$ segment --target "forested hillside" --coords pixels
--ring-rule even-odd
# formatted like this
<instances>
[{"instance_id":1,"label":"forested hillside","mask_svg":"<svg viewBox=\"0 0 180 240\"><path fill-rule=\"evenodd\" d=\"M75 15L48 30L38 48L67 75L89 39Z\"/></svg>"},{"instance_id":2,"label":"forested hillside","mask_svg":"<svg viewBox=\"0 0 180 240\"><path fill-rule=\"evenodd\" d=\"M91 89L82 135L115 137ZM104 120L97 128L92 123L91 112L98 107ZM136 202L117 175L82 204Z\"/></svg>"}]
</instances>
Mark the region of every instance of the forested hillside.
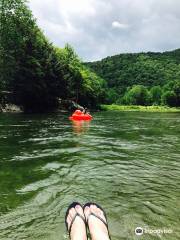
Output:
<instances>
[{"instance_id":1,"label":"forested hillside","mask_svg":"<svg viewBox=\"0 0 180 240\"><path fill-rule=\"evenodd\" d=\"M132 89L134 85L138 85L139 88L136 87L135 92L140 91L146 91L141 87L143 86L149 91L153 86L157 92L161 95L168 91L167 96L172 95L172 99L174 93L178 95L176 100L171 99L174 106L179 105L180 77L180 49L176 49L178 50L168 52L160 53L154 53L150 52L146 53L124 54L117 55L110 57L108 57L100 61L86 63L85 65L87 66L97 74L101 77L106 80L109 89L108 93L110 102L128 103L127 98L127 92ZM152 96L149 96L148 100L142 104L153 104ZM161 100L165 105L167 100L159 99L155 104L159 104ZM151 90L154 92L154 89ZM133 101L130 102L133 104ZM159 91L163 90L163 92Z\"/></svg>"},{"instance_id":2,"label":"forested hillside","mask_svg":"<svg viewBox=\"0 0 180 240\"><path fill-rule=\"evenodd\" d=\"M87 69L81 62L71 46L67 44L64 49L60 49L54 46L45 36L38 26L25 0L1 0L0 3L0 105L2 105L9 101L18 105L22 106L23 110L33 112L50 111L57 107L59 100L63 99L68 100L72 100L86 106L93 107L99 103L103 97L104 91L104 81L94 73Z\"/></svg>"},{"instance_id":3,"label":"forested hillside","mask_svg":"<svg viewBox=\"0 0 180 240\"><path fill-rule=\"evenodd\" d=\"M117 87L120 93L125 91L126 87L129 87L135 84L141 84L146 86L159 85L163 85L169 81L172 80L180 79L180 49L171 52L159 53L147 53L127 54L123 54L117 55L110 57L108 57L100 61L87 63L88 66L108 82L108 86L114 88L112 87Z\"/></svg>"}]
</instances>

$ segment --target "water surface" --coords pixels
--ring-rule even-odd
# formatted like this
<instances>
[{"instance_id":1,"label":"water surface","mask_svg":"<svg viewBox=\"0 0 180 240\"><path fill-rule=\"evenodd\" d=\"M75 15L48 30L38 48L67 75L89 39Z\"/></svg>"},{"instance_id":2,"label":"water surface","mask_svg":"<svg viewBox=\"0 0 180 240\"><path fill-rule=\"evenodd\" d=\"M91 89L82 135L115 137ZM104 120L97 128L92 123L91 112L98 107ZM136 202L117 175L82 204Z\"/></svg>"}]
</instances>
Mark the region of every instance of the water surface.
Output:
<instances>
[{"instance_id":1,"label":"water surface","mask_svg":"<svg viewBox=\"0 0 180 240\"><path fill-rule=\"evenodd\" d=\"M64 214L67 207L72 201L79 201L83 204L88 201L94 201L102 205L106 210L113 240L154 239L176 240L180 239L180 125L180 114L174 113L101 112L93 114L95 119L90 123L85 122L75 123L68 121L68 116L64 114L40 115L0 114L0 240L24 239L33 240L65 240ZM135 235L134 231L137 226L148 229L170 229L173 233L163 234L145 234L140 238Z\"/></svg>"}]
</instances>

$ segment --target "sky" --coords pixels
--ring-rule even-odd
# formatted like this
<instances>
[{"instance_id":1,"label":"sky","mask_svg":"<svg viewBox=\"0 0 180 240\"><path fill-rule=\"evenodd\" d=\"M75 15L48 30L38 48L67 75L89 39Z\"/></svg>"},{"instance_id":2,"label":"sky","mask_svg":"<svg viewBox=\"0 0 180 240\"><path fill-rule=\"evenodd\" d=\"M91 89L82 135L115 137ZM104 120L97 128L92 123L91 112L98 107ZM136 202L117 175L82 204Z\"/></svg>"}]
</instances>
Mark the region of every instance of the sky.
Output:
<instances>
[{"instance_id":1,"label":"sky","mask_svg":"<svg viewBox=\"0 0 180 240\"><path fill-rule=\"evenodd\" d=\"M68 42L72 46L83 61L90 61L99 60L106 57L121 53L134 52L145 52L150 51L161 52L180 48L180 0L29 0L29 5L33 13L37 20L38 25L49 39L52 42L57 46L62 47Z\"/></svg>"}]
</instances>

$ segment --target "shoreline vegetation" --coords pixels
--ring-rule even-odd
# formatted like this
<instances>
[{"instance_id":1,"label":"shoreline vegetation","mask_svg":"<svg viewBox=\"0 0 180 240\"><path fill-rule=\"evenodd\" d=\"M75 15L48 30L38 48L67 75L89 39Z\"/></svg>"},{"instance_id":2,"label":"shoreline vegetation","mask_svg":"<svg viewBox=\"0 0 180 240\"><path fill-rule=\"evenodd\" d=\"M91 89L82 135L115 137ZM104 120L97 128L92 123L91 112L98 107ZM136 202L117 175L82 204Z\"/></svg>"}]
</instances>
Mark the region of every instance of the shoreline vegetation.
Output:
<instances>
[{"instance_id":1,"label":"shoreline vegetation","mask_svg":"<svg viewBox=\"0 0 180 240\"><path fill-rule=\"evenodd\" d=\"M146 112L180 112L180 107L176 107L160 106L154 106L156 105L148 106L132 105L122 105L112 104L110 105L101 105L101 110L106 111L129 111Z\"/></svg>"},{"instance_id":2,"label":"shoreline vegetation","mask_svg":"<svg viewBox=\"0 0 180 240\"><path fill-rule=\"evenodd\" d=\"M151 52L143 53L125 53L106 58L99 61L88 63L83 62L76 53L71 45L67 43L64 48L56 47L44 34L37 24L36 20L29 8L26 0L5 0L0 3L0 20L1 18L0 30L0 112L11 112L22 111L26 113L37 113L52 112L62 110L72 111L79 106L90 109L98 109L98 105L109 106L104 108L110 110L161 112L179 112L180 102L180 49L162 53L155 53Z\"/></svg>"}]
</instances>

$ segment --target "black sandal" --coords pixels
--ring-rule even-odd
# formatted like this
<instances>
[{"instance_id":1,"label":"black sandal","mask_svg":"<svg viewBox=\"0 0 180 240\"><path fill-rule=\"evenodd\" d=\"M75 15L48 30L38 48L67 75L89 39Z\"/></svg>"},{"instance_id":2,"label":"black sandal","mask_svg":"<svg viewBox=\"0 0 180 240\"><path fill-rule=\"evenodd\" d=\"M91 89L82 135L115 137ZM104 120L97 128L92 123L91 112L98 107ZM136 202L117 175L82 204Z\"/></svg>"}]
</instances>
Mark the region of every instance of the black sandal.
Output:
<instances>
[{"instance_id":1,"label":"black sandal","mask_svg":"<svg viewBox=\"0 0 180 240\"><path fill-rule=\"evenodd\" d=\"M68 228L67 218L69 214L70 209L73 208L74 208L78 205L82 207L83 208L81 204L77 202L72 202L74 203L70 204L66 212L65 217L65 223L68 234L69 232L69 237L71 233L71 229L74 222L76 218L76 217L80 217L83 221L85 223L85 227L86 225L85 217L84 217L77 212L76 213L71 222L69 227Z\"/></svg>"},{"instance_id":2,"label":"black sandal","mask_svg":"<svg viewBox=\"0 0 180 240\"><path fill-rule=\"evenodd\" d=\"M111 237L110 237L108 225L107 218L106 214L103 208L99 205L95 203L90 202L86 203L83 207L83 212L87 206L88 207L90 208L91 205L95 205L97 208L101 209L101 210L103 213L106 220L105 222L99 215L98 217L95 213L91 212L88 216L86 220L86 215L85 217L86 225L88 226L89 219L91 215L97 218L102 222L103 222L107 229L109 238L111 240Z\"/></svg>"}]
</instances>

